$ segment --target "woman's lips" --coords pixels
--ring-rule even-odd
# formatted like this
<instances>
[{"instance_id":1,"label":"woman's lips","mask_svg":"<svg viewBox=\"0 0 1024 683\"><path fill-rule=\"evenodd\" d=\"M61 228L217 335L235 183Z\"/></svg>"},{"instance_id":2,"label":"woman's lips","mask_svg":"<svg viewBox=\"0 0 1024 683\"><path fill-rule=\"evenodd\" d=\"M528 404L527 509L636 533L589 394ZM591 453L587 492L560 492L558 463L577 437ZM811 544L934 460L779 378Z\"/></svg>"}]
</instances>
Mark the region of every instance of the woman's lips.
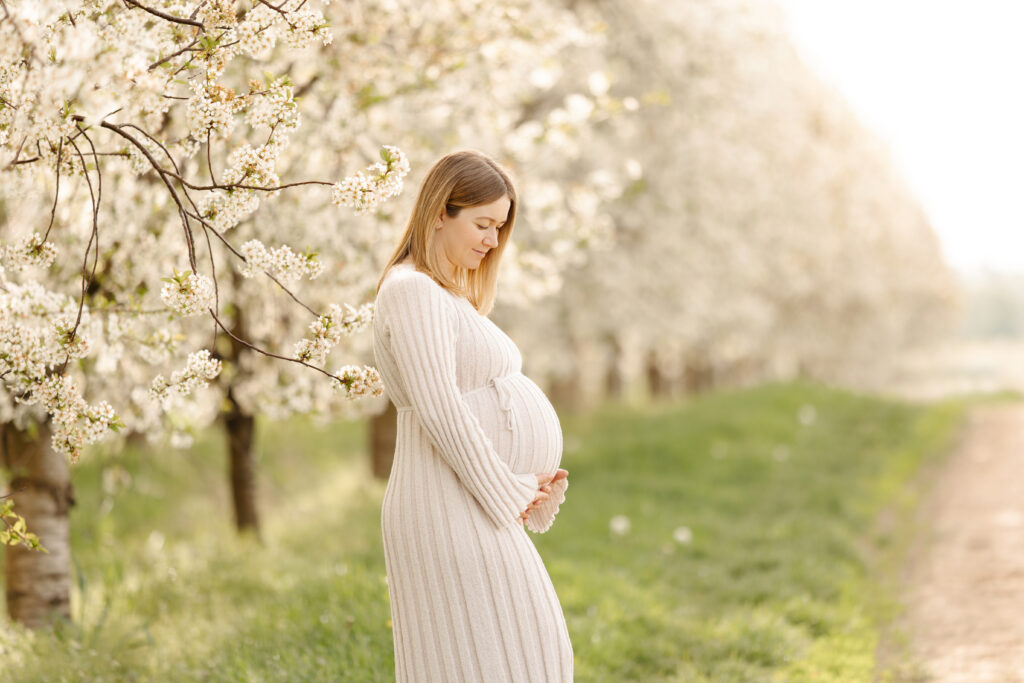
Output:
<instances>
[{"instance_id":1,"label":"woman's lips","mask_svg":"<svg viewBox=\"0 0 1024 683\"><path fill-rule=\"evenodd\" d=\"M474 252L483 257L484 256L486 255L486 252L482 252L478 250L474 249L473 250Z\"/></svg>"}]
</instances>

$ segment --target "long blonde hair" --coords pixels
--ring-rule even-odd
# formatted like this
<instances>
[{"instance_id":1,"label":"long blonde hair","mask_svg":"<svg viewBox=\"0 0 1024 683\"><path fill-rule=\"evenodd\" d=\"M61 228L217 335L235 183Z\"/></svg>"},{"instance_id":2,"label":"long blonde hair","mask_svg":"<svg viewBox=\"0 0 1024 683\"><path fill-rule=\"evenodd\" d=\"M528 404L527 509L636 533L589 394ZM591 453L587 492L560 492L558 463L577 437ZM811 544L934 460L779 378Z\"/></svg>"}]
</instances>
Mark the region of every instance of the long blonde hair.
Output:
<instances>
[{"instance_id":1,"label":"long blonde hair","mask_svg":"<svg viewBox=\"0 0 1024 683\"><path fill-rule=\"evenodd\" d=\"M377 291L391 268L411 254L414 266L431 277L444 288L469 300L479 312L485 315L491 312L494 304L499 262L512 235L518 201L514 186L507 172L487 155L475 150L460 150L443 156L431 167L422 183L405 232L378 281ZM507 195L511 202L506 222L498 234L498 246L490 250L476 270L456 267L453 280L446 277L435 248L435 222L442 210L453 219L464 208L489 203Z\"/></svg>"}]
</instances>

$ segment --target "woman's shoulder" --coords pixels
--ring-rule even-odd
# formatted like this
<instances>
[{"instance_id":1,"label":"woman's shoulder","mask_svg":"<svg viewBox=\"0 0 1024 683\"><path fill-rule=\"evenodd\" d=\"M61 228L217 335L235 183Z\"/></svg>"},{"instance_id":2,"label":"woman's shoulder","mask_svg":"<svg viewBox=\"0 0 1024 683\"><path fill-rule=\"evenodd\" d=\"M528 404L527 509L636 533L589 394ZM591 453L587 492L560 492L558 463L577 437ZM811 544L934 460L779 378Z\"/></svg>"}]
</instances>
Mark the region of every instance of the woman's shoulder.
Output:
<instances>
[{"instance_id":1,"label":"woman's shoulder","mask_svg":"<svg viewBox=\"0 0 1024 683\"><path fill-rule=\"evenodd\" d=\"M438 286L429 275L416 269L412 264L398 263L389 268L381 284L380 292L386 289L422 287L427 284L431 284Z\"/></svg>"},{"instance_id":2,"label":"woman's shoulder","mask_svg":"<svg viewBox=\"0 0 1024 683\"><path fill-rule=\"evenodd\" d=\"M388 302L392 300L440 301L446 298L444 288L427 274L416 269L413 265L400 263L393 266L389 269L382 282L377 295L378 306L381 301Z\"/></svg>"}]
</instances>

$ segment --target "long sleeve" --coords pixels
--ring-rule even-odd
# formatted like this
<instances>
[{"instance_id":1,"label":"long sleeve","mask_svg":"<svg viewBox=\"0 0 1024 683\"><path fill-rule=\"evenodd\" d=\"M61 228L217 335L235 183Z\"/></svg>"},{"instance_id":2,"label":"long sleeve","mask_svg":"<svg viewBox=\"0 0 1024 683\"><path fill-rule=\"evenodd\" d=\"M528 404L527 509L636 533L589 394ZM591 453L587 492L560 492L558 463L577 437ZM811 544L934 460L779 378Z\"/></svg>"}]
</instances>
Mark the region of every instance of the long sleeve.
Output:
<instances>
[{"instance_id":1,"label":"long sleeve","mask_svg":"<svg viewBox=\"0 0 1024 683\"><path fill-rule=\"evenodd\" d=\"M426 275L418 274L394 280L378 294L378 314L385 312L385 323L390 331L390 345L398 369L405 384L413 410L437 450L498 528L512 524L535 497L537 489L518 477L499 456L461 394L456 381L456 344L459 322L446 293Z\"/></svg>"},{"instance_id":2,"label":"long sleeve","mask_svg":"<svg viewBox=\"0 0 1024 683\"><path fill-rule=\"evenodd\" d=\"M561 504L565 499L565 493L568 486L568 479L565 478L551 484L551 491L548 499L531 511L529 516L525 523L526 528L536 533L544 533L551 527ZM536 478L535 472L517 475L526 483L533 481L535 486Z\"/></svg>"}]
</instances>

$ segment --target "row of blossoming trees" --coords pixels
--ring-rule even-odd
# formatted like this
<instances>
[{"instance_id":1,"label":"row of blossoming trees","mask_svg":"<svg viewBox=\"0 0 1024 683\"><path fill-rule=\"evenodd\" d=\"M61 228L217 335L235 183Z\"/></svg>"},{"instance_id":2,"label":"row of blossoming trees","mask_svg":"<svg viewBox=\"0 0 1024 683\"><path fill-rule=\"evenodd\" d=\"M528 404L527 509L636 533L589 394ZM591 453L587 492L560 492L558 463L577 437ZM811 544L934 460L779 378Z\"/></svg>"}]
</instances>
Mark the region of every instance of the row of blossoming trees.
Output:
<instances>
[{"instance_id":1,"label":"row of blossoming trees","mask_svg":"<svg viewBox=\"0 0 1024 683\"><path fill-rule=\"evenodd\" d=\"M68 463L87 445L119 431L188 446L195 431L216 423L227 437L235 518L239 528L259 530L252 452L255 419L302 413L351 416L382 409L380 389L365 334L375 283L413 201L402 182L418 181L433 158L455 147L479 147L507 163L518 178L524 211L502 279L501 311L532 368L571 395L622 363L626 351L648 360L656 386L670 386L686 367L767 377L797 367L825 377L840 367L855 370L942 308L945 281L927 225L845 109L797 65L771 17L759 3L698 0L561 4L553 1L383 0L321 4L298 0L91 0L78 3L0 0L0 361L3 456L13 497L3 501L7 606L14 619L33 625L68 609L68 514L72 496ZM615 362L587 365L578 360L603 352ZM50 553L34 552L35 533Z\"/></svg>"},{"instance_id":2,"label":"row of blossoming trees","mask_svg":"<svg viewBox=\"0 0 1024 683\"><path fill-rule=\"evenodd\" d=\"M633 181L623 196L609 203L616 238L614 248L597 250L583 265L566 269L557 299L517 312L512 301L496 312L524 344L534 372L548 375L556 395L573 405L645 385L652 393L674 395L711 386L800 376L864 386L884 382L888 363L899 350L944 331L956 302L956 287L928 221L892 165L886 147L858 122L845 103L800 61L786 34L781 12L771 2L756 0L677 0L669 3L602 0L577 5L581 17L597 16L615 28L605 49L617 95L643 101L619 143L622 155L632 159Z\"/></svg>"},{"instance_id":3,"label":"row of blossoming trees","mask_svg":"<svg viewBox=\"0 0 1024 683\"><path fill-rule=\"evenodd\" d=\"M451 146L481 146L517 165L531 164L541 152L533 138L513 134L527 122L571 140L605 115L598 109L574 122L550 121L529 109L553 85L529 78L533 69L568 46L591 50L596 41L570 13L553 4L522 0L495 5L476 1L335 3L324 7L303 0L263 1L93 0L77 3L0 1L0 150L3 270L0 274L0 421L4 423L3 457L13 495L4 502L5 580L8 613L31 626L69 609L68 508L74 500L66 461L78 459L83 448L120 430L187 446L193 432L219 418L228 436L236 519L240 528L257 528L251 452L254 416L348 412L347 399L380 394L379 376L367 362L365 337L348 346L345 339L370 321L373 285L402 218L385 203L400 192L406 174ZM550 281L551 260L541 251L555 240L568 257L586 241L594 205L570 206L555 199L532 210L536 220L559 226L521 244L512 264L530 282ZM585 168L585 159L539 159L537 178ZM49 553L31 551L40 538Z\"/></svg>"}]
</instances>

